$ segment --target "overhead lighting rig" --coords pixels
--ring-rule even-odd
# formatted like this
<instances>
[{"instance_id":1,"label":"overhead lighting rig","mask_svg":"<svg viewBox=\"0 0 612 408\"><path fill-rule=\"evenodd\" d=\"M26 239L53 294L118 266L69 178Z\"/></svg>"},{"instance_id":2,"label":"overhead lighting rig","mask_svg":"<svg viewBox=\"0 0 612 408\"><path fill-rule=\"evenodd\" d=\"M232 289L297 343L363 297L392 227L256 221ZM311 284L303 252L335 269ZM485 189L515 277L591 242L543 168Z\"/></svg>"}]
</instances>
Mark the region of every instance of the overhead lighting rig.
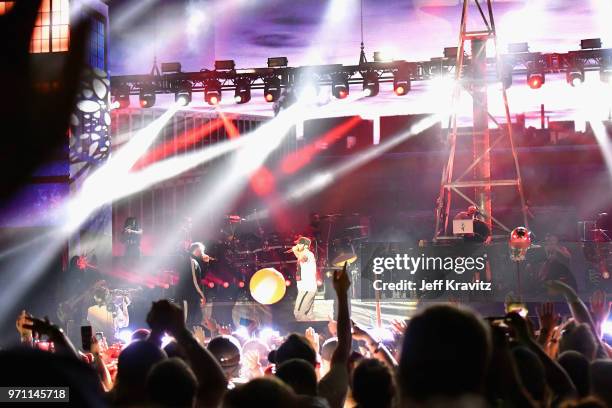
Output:
<instances>
[{"instance_id":1,"label":"overhead lighting rig","mask_svg":"<svg viewBox=\"0 0 612 408\"><path fill-rule=\"evenodd\" d=\"M444 50L444 57L436 57L426 61L415 62L399 61L362 61L357 65L345 65L337 64L297 67L289 67L287 57L268 58L267 67L237 70L234 60L215 60L214 70L204 70L193 72L182 72L180 63L162 63L162 72L154 71L147 75L112 76L111 81L113 104L117 107L129 107L129 95L138 95L141 107L154 107L156 94L174 94L177 100L190 102L189 83L191 92L204 92L204 100L213 107L221 102L222 91L233 91L236 103L248 103L252 90L261 89L267 102L277 102L285 89L295 88L307 73L313 76L313 87L331 86L333 95L340 100L348 96L351 85L361 86L368 96L373 97L379 93L381 84L392 83L395 95L406 95L411 89L412 81L428 80L454 73L457 47L449 47ZM599 71L602 82L609 82L612 75L612 49L603 49L597 38L581 41L582 49L563 53L530 53L528 43L509 44L509 53L501 56L503 66L499 75L491 76L490 81L501 81L507 89L512 83L513 75L527 76L527 84L534 89L539 89L545 82L547 73L565 73L569 84L575 86L583 82L588 71ZM487 62L489 72L497 72L497 61L491 58ZM468 55L464 59L466 65L470 64L470 59ZM179 90L176 84L184 84Z\"/></svg>"}]
</instances>

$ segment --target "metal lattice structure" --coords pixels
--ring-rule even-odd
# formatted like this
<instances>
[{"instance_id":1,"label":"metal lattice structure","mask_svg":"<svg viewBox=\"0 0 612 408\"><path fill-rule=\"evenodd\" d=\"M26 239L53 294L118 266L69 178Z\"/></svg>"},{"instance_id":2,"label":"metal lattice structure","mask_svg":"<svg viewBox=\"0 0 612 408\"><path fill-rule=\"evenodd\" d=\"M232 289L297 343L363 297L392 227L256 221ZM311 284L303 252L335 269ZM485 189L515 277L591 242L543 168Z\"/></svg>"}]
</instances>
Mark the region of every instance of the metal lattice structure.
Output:
<instances>
[{"instance_id":1,"label":"metal lattice structure","mask_svg":"<svg viewBox=\"0 0 612 408\"><path fill-rule=\"evenodd\" d=\"M492 188L516 188L520 197L524 226L528 223L519 164L513 140L510 112L505 87L502 87L502 96L505 108L506 123L505 131L488 111L486 43L493 40L496 55L494 59L499 77L503 76L504 65L497 51L496 31L491 0L487 0L485 11L478 0L464 0L461 19L458 50L456 59L455 82L452 106L454 110L449 119L449 140L450 146L448 162L444 167L436 211L435 240L452 235L449 229L449 220L453 196L459 196L469 203L478 207L490 229L495 224L507 232L511 230L493 215L491 195ZM473 98L473 125L471 134L473 149L473 161L457 176L460 170L454 161L457 148L457 138L464 135L458 131L457 116L457 109L462 90L467 90ZM491 179L491 150L505 138L508 138L515 169L515 177L511 179ZM468 30L468 18L470 14L470 3L477 9L483 28L476 30ZM494 142L490 142L489 121L493 122L502 131ZM469 65L465 65L466 42L471 42L471 56ZM466 193L466 189L474 189L473 199ZM472 178L465 179L471 172Z\"/></svg>"},{"instance_id":2,"label":"metal lattice structure","mask_svg":"<svg viewBox=\"0 0 612 408\"><path fill-rule=\"evenodd\" d=\"M350 85L361 84L368 75L375 74L380 83L392 83L398 74L412 81L430 80L445 75L457 75L462 78L467 69L472 63L470 56L462 55L461 62L453 56L435 57L427 61L412 62L403 60L393 61L367 61L362 57L358 65L347 65L335 64L295 67L290 66L217 70L204 69L193 72L161 72L155 68L148 74L113 76L110 81L113 95L123 94L137 95L144 89L149 89L158 94L169 94L177 92L183 86L187 84L192 92L203 92L207 81L215 80L220 82L222 91L235 90L237 84L248 83L251 89L264 89L267 81L278 81L281 88L291 88L304 79L321 86L331 85L335 77L340 76L344 77ZM517 52L501 55L495 58L484 58L487 69L487 82L499 81L498 72L504 81L511 81L513 76L522 76L535 72L545 74L552 73L569 72L575 69L582 71L602 71L602 77L612 76L612 49L599 49L574 50L563 53ZM471 33L472 37L478 34Z\"/></svg>"}]
</instances>

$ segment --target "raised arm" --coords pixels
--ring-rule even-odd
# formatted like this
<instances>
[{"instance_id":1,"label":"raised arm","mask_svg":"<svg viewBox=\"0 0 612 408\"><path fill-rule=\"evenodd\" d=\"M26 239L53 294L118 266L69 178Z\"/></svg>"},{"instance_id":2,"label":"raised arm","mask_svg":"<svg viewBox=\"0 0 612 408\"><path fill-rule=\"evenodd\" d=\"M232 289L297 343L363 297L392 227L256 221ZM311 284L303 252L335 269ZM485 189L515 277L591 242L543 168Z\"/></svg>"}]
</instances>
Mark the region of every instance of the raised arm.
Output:
<instances>
[{"instance_id":1,"label":"raised arm","mask_svg":"<svg viewBox=\"0 0 612 408\"><path fill-rule=\"evenodd\" d=\"M218 407L227 387L227 381L223 372L217 361L195 338L190 331L186 328L182 309L166 300L161 300L154 303L147 317L147 321L155 333L165 331L176 339L178 345L185 354L190 365L198 381L198 405L208 407Z\"/></svg>"},{"instance_id":2,"label":"raised arm","mask_svg":"<svg viewBox=\"0 0 612 408\"><path fill-rule=\"evenodd\" d=\"M552 391L558 396L564 397L567 396L574 396L576 392L575 386L566 372L557 362L550 358L546 352L540 346L530 335L527 323L524 318L517 313L513 312L508 315L505 320L508 325L514 329L515 335L518 342L528 348L536 354L542 363L544 368L547 382Z\"/></svg>"},{"instance_id":3,"label":"raised arm","mask_svg":"<svg viewBox=\"0 0 612 408\"><path fill-rule=\"evenodd\" d=\"M582 323L587 323L595 335L597 332L593 320L586 305L582 301L572 287L560 281L548 281L546 284L549 289L555 292L562 294L565 298L570 308L572 315L577 322Z\"/></svg>"},{"instance_id":4,"label":"raised arm","mask_svg":"<svg viewBox=\"0 0 612 408\"><path fill-rule=\"evenodd\" d=\"M348 297L348 290L350 283L346 270L347 264L345 263L343 269L334 273L333 285L337 295L338 316L337 325L337 332L338 344L332 356L330 371L323 377L319 383L319 394L328 401L331 408L342 408L344 404L349 382L348 361L351 350L352 337L351 332L351 323L349 314Z\"/></svg>"},{"instance_id":5,"label":"raised arm","mask_svg":"<svg viewBox=\"0 0 612 408\"><path fill-rule=\"evenodd\" d=\"M348 297L348 290L350 286L350 281L346 272L347 264L346 262L341 271L334 271L334 278L333 283L337 296L338 309L337 330L338 344L332 356L331 362L332 366L335 364L342 364L346 365L351 351L352 338L351 329L351 322L349 314Z\"/></svg>"},{"instance_id":6,"label":"raised arm","mask_svg":"<svg viewBox=\"0 0 612 408\"><path fill-rule=\"evenodd\" d=\"M46 318L44 320L33 317L34 316L27 315L26 317L27 323L23 324L23 328L32 331L32 333L40 335L47 335L50 341L53 342L56 352L80 359L79 355L76 349L60 328L52 323Z\"/></svg>"},{"instance_id":7,"label":"raised arm","mask_svg":"<svg viewBox=\"0 0 612 408\"><path fill-rule=\"evenodd\" d=\"M597 353L598 357L606 358L608 354L607 350L599 335L600 331L595 322L588 308L582 300L578 296L574 289L561 281L549 281L547 284L548 288L555 292L562 294L566 299L573 317L578 323L585 323L590 327L592 332L598 343L598 348Z\"/></svg>"}]
</instances>

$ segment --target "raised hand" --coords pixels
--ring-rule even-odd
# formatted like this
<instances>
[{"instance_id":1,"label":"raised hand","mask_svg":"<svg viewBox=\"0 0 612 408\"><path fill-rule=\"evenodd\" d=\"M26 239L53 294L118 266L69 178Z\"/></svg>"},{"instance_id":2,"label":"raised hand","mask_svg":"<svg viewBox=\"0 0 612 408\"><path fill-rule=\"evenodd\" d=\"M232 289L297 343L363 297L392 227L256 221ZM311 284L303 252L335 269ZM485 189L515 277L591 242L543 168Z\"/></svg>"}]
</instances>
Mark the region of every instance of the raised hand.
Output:
<instances>
[{"instance_id":1,"label":"raised hand","mask_svg":"<svg viewBox=\"0 0 612 408\"><path fill-rule=\"evenodd\" d=\"M201 326L194 326L193 328L193 332L194 336L196 339L200 344L200 345L205 346L206 338L203 327Z\"/></svg>"},{"instance_id":2,"label":"raised hand","mask_svg":"<svg viewBox=\"0 0 612 408\"><path fill-rule=\"evenodd\" d=\"M518 341L523 342L528 342L530 339L529 328L526 320L516 312L512 312L507 314L504 320L506 324L511 327L514 331L515 336Z\"/></svg>"},{"instance_id":3,"label":"raised hand","mask_svg":"<svg viewBox=\"0 0 612 408\"><path fill-rule=\"evenodd\" d=\"M160 300L153 303L150 311L147 316L147 322L153 331L162 332L166 332L172 335L175 335L186 330L183 310L177 305L172 303L167 300Z\"/></svg>"},{"instance_id":4,"label":"raised hand","mask_svg":"<svg viewBox=\"0 0 612 408\"><path fill-rule=\"evenodd\" d=\"M316 332L314 328L310 327L308 327L305 332L305 336L306 338L310 343L314 350L318 353L320 349L320 337L318 333Z\"/></svg>"},{"instance_id":5,"label":"raised hand","mask_svg":"<svg viewBox=\"0 0 612 408\"><path fill-rule=\"evenodd\" d=\"M60 329L49 321L48 317L41 319L29 315L25 315L25 323L21 326L27 330L31 330L35 337L38 337L42 335L46 335L53 341L54 338L57 338L57 335L61 333Z\"/></svg>"},{"instance_id":6,"label":"raised hand","mask_svg":"<svg viewBox=\"0 0 612 408\"><path fill-rule=\"evenodd\" d=\"M537 311L540 327L540 331L546 333L547 335L551 334L554 328L558 323L560 318L559 314L556 314L554 308L554 303L548 302L540 305Z\"/></svg>"},{"instance_id":7,"label":"raised hand","mask_svg":"<svg viewBox=\"0 0 612 408\"><path fill-rule=\"evenodd\" d=\"M563 282L555 280L545 282L545 285L551 292L564 295L569 301L574 301L577 296L573 288Z\"/></svg>"},{"instance_id":8,"label":"raised hand","mask_svg":"<svg viewBox=\"0 0 612 408\"><path fill-rule=\"evenodd\" d=\"M346 270L347 268L347 262L345 262L342 270L338 271L334 271L333 286L337 294L346 294L351 283Z\"/></svg>"}]
</instances>

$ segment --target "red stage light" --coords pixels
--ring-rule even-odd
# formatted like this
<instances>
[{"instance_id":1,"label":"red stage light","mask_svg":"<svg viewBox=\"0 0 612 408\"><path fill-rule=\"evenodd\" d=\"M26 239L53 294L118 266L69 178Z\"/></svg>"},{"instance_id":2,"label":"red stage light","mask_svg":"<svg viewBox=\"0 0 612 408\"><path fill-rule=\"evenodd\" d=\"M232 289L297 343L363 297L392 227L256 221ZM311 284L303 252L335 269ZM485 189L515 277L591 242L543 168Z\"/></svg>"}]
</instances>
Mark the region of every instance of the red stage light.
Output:
<instances>
[{"instance_id":1,"label":"red stage light","mask_svg":"<svg viewBox=\"0 0 612 408\"><path fill-rule=\"evenodd\" d=\"M321 286L323 285L323 281L319 279L317 281L317 286Z\"/></svg>"},{"instance_id":2,"label":"red stage light","mask_svg":"<svg viewBox=\"0 0 612 408\"><path fill-rule=\"evenodd\" d=\"M219 102L218 97L214 96L211 96L210 101L211 105L217 105Z\"/></svg>"},{"instance_id":3,"label":"red stage light","mask_svg":"<svg viewBox=\"0 0 612 408\"><path fill-rule=\"evenodd\" d=\"M227 289L229 286L229 282L223 282L223 287Z\"/></svg>"},{"instance_id":4,"label":"red stage light","mask_svg":"<svg viewBox=\"0 0 612 408\"><path fill-rule=\"evenodd\" d=\"M340 90L338 93L339 99L344 99L348 96L348 92L345 90Z\"/></svg>"},{"instance_id":5,"label":"red stage light","mask_svg":"<svg viewBox=\"0 0 612 408\"><path fill-rule=\"evenodd\" d=\"M273 102L274 100L274 95L272 93L269 93L265 94L265 100L268 102Z\"/></svg>"},{"instance_id":6,"label":"red stage light","mask_svg":"<svg viewBox=\"0 0 612 408\"><path fill-rule=\"evenodd\" d=\"M215 285L214 282L209 282L208 285L208 287L212 289L212 287L213 289Z\"/></svg>"},{"instance_id":7,"label":"red stage light","mask_svg":"<svg viewBox=\"0 0 612 408\"><path fill-rule=\"evenodd\" d=\"M251 177L251 187L255 193L259 196L265 196L271 193L275 188L276 183L275 178L271 171L264 167L260 167Z\"/></svg>"},{"instance_id":8,"label":"red stage light","mask_svg":"<svg viewBox=\"0 0 612 408\"><path fill-rule=\"evenodd\" d=\"M286 279L285 282L285 284L287 287L291 285L291 281L288 279Z\"/></svg>"},{"instance_id":9,"label":"red stage light","mask_svg":"<svg viewBox=\"0 0 612 408\"><path fill-rule=\"evenodd\" d=\"M141 99L140 101L140 105L142 108L146 108L148 105L148 101L144 99Z\"/></svg>"},{"instance_id":10,"label":"red stage light","mask_svg":"<svg viewBox=\"0 0 612 408\"><path fill-rule=\"evenodd\" d=\"M77 260L77 267L82 270L84 270L86 269L88 265L87 258L84 256L79 256Z\"/></svg>"},{"instance_id":11,"label":"red stage light","mask_svg":"<svg viewBox=\"0 0 612 408\"><path fill-rule=\"evenodd\" d=\"M395 88L395 91L396 95L400 96L405 94L405 88L403 86L399 86Z\"/></svg>"},{"instance_id":12,"label":"red stage light","mask_svg":"<svg viewBox=\"0 0 612 408\"><path fill-rule=\"evenodd\" d=\"M245 287L245 283L244 281L240 281L238 284L239 288L243 288Z\"/></svg>"},{"instance_id":13,"label":"red stage light","mask_svg":"<svg viewBox=\"0 0 612 408\"><path fill-rule=\"evenodd\" d=\"M540 89L544 82L544 78L542 75L536 74L537 75L533 75L529 76L528 80L528 84L531 89Z\"/></svg>"}]
</instances>

